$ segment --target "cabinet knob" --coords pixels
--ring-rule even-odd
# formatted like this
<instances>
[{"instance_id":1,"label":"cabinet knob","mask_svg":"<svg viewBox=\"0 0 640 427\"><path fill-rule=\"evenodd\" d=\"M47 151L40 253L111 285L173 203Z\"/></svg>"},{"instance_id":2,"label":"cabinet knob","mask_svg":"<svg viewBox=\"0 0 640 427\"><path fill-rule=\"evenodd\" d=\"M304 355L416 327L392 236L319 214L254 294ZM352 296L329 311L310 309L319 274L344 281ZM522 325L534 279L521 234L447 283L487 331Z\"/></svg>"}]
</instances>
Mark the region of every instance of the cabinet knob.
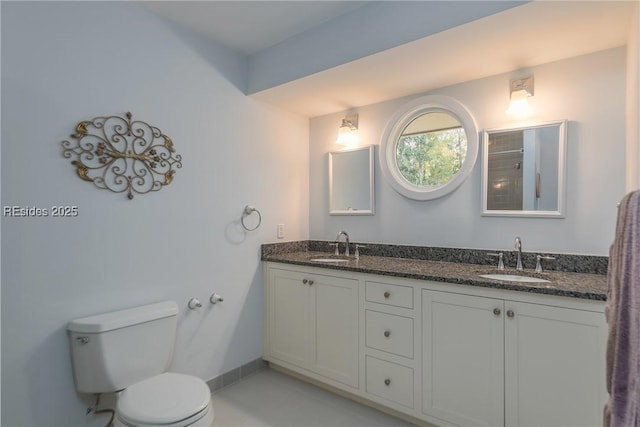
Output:
<instances>
[{"instance_id":1,"label":"cabinet knob","mask_svg":"<svg viewBox=\"0 0 640 427\"><path fill-rule=\"evenodd\" d=\"M303 285L304 284L313 285L314 281L312 280L306 279L306 278L302 280Z\"/></svg>"},{"instance_id":2,"label":"cabinet knob","mask_svg":"<svg viewBox=\"0 0 640 427\"><path fill-rule=\"evenodd\" d=\"M511 318L512 318L516 315L515 314L513 310L508 310L507 312L507 316Z\"/></svg>"},{"instance_id":3,"label":"cabinet knob","mask_svg":"<svg viewBox=\"0 0 640 427\"><path fill-rule=\"evenodd\" d=\"M493 310L493 314L497 316L499 316L501 314L501 310L498 308L494 308Z\"/></svg>"},{"instance_id":4,"label":"cabinet knob","mask_svg":"<svg viewBox=\"0 0 640 427\"><path fill-rule=\"evenodd\" d=\"M389 291L385 291L384 294L383 293L385 299L388 299L390 297L390 293Z\"/></svg>"},{"instance_id":5,"label":"cabinet knob","mask_svg":"<svg viewBox=\"0 0 640 427\"><path fill-rule=\"evenodd\" d=\"M389 337L391 333L390 330L385 330L384 332L384 336L388 338Z\"/></svg>"},{"instance_id":6,"label":"cabinet knob","mask_svg":"<svg viewBox=\"0 0 640 427\"><path fill-rule=\"evenodd\" d=\"M391 382L391 380L387 378L387 379L384 380L384 384L387 386L389 386Z\"/></svg>"}]
</instances>

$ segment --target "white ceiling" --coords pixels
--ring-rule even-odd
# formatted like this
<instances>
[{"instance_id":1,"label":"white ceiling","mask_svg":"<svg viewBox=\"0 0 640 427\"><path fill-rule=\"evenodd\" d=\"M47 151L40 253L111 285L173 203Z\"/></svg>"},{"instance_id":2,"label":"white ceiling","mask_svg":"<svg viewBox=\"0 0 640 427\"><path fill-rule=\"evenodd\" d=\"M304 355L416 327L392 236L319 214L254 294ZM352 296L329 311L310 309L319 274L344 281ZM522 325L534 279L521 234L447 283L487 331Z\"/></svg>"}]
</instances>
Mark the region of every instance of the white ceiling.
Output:
<instances>
[{"instance_id":1,"label":"white ceiling","mask_svg":"<svg viewBox=\"0 0 640 427\"><path fill-rule=\"evenodd\" d=\"M443 87L454 84L517 70L626 44L630 25L632 3L612 3L536 2L514 8L443 32L257 93L253 97L310 117L314 117Z\"/></svg>"},{"instance_id":2,"label":"white ceiling","mask_svg":"<svg viewBox=\"0 0 640 427\"><path fill-rule=\"evenodd\" d=\"M631 19L638 0L625 1L534 1L457 27L253 94L253 97L309 117L318 116L472 80L627 44ZM251 54L274 45L322 23L360 7L368 2L332 1L321 2L291 1L282 2L206 1L202 2L149 2L147 7L239 52ZM243 27L236 26L242 16Z\"/></svg>"},{"instance_id":3,"label":"white ceiling","mask_svg":"<svg viewBox=\"0 0 640 427\"><path fill-rule=\"evenodd\" d=\"M163 16L229 48L245 55L249 55L265 49L323 23L360 7L369 2L363 1L223 1L213 1L151 1L141 3L146 7Z\"/></svg>"}]
</instances>

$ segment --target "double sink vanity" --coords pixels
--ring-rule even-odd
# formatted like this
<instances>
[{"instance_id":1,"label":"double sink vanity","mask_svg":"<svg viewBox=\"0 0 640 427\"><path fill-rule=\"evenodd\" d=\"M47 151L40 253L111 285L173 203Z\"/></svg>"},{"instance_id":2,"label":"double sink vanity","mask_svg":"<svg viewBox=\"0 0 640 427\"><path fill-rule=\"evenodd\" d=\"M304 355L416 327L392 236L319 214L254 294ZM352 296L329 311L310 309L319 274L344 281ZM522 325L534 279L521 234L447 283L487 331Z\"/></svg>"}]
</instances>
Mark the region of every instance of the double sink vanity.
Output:
<instances>
[{"instance_id":1,"label":"double sink vanity","mask_svg":"<svg viewBox=\"0 0 640 427\"><path fill-rule=\"evenodd\" d=\"M419 424L443 426L528 426L543 427L600 426L607 395L605 385L605 354L607 331L604 315L607 257L522 253L522 241L516 237L514 250L499 254L480 250L371 244L349 246L347 232L340 232L336 240L344 236L347 242L309 241L262 246L264 293L264 358L273 366ZM560 120L520 128L484 129L481 141L475 121L468 109L455 99L439 95L427 95L408 102L391 118L383 134L379 148L380 169L389 187L411 202L412 211L420 210L420 203L443 198L455 191L471 173L480 153L482 161L481 189L482 217L517 217L525 228L527 219L562 221L566 214L566 154L568 121ZM374 186L374 145L329 153L329 215L375 215ZM377 232L368 226L368 233L373 239Z\"/></svg>"},{"instance_id":2,"label":"double sink vanity","mask_svg":"<svg viewBox=\"0 0 640 427\"><path fill-rule=\"evenodd\" d=\"M524 271L515 271L513 254L505 254L507 269L501 270L487 251L366 244L357 256L335 255L328 242L308 241L283 244L263 245L264 311L264 359L271 364L340 393L418 423L446 426L599 426L605 400L605 350L607 330L603 312L606 295L606 258L556 254L550 270L534 273L535 254L523 253Z\"/></svg>"}]
</instances>

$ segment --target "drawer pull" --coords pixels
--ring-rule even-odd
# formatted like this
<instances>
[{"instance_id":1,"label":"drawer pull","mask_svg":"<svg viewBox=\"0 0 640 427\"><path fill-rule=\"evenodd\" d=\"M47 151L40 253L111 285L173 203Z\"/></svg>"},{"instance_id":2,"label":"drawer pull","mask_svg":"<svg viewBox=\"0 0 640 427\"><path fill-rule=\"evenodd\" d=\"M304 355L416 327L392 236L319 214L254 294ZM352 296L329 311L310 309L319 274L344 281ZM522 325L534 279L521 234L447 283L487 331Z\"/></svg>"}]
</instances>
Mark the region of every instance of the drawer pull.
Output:
<instances>
[{"instance_id":1,"label":"drawer pull","mask_svg":"<svg viewBox=\"0 0 640 427\"><path fill-rule=\"evenodd\" d=\"M384 331L384 335L387 339L389 337L391 333L390 330L386 330Z\"/></svg>"},{"instance_id":2,"label":"drawer pull","mask_svg":"<svg viewBox=\"0 0 640 427\"><path fill-rule=\"evenodd\" d=\"M493 310L493 314L497 316L499 316L501 314L501 310L498 308L494 308Z\"/></svg>"},{"instance_id":3,"label":"drawer pull","mask_svg":"<svg viewBox=\"0 0 640 427\"><path fill-rule=\"evenodd\" d=\"M390 293L389 291L385 291L384 294L383 293L385 299L388 299L390 297Z\"/></svg>"},{"instance_id":4,"label":"drawer pull","mask_svg":"<svg viewBox=\"0 0 640 427\"><path fill-rule=\"evenodd\" d=\"M384 384L387 386L389 386L391 382L391 380L387 378L387 379L384 380Z\"/></svg>"}]
</instances>

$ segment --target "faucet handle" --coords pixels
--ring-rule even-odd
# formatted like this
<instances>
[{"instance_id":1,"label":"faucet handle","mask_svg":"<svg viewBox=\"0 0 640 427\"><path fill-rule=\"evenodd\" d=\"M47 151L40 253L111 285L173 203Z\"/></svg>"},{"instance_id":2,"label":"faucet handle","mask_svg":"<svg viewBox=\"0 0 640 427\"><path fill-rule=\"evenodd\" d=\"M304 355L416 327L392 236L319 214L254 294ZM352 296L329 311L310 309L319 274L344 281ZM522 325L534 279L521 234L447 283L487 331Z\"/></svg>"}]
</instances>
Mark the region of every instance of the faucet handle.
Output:
<instances>
[{"instance_id":1,"label":"faucet handle","mask_svg":"<svg viewBox=\"0 0 640 427\"><path fill-rule=\"evenodd\" d=\"M536 258L536 263L535 272L537 273L541 273L543 272L541 260L554 260L557 258L550 256L545 256L537 255Z\"/></svg>"},{"instance_id":2,"label":"faucet handle","mask_svg":"<svg viewBox=\"0 0 640 427\"><path fill-rule=\"evenodd\" d=\"M515 245L514 250L520 251L522 247L522 241L520 237L515 237Z\"/></svg>"},{"instance_id":3,"label":"faucet handle","mask_svg":"<svg viewBox=\"0 0 640 427\"><path fill-rule=\"evenodd\" d=\"M329 242L328 244L331 246L335 246L335 248L334 255L339 255L339 251L338 247L339 243L337 242Z\"/></svg>"},{"instance_id":4,"label":"faucet handle","mask_svg":"<svg viewBox=\"0 0 640 427\"><path fill-rule=\"evenodd\" d=\"M498 269L500 270L504 270L504 263L503 258L504 256L502 252L498 253L487 253L488 256L497 257L498 257Z\"/></svg>"},{"instance_id":5,"label":"faucet handle","mask_svg":"<svg viewBox=\"0 0 640 427\"><path fill-rule=\"evenodd\" d=\"M360 254L359 253L359 248L366 248L368 247L363 245L357 244L355 246L355 251L354 255L356 259L358 259Z\"/></svg>"}]
</instances>

